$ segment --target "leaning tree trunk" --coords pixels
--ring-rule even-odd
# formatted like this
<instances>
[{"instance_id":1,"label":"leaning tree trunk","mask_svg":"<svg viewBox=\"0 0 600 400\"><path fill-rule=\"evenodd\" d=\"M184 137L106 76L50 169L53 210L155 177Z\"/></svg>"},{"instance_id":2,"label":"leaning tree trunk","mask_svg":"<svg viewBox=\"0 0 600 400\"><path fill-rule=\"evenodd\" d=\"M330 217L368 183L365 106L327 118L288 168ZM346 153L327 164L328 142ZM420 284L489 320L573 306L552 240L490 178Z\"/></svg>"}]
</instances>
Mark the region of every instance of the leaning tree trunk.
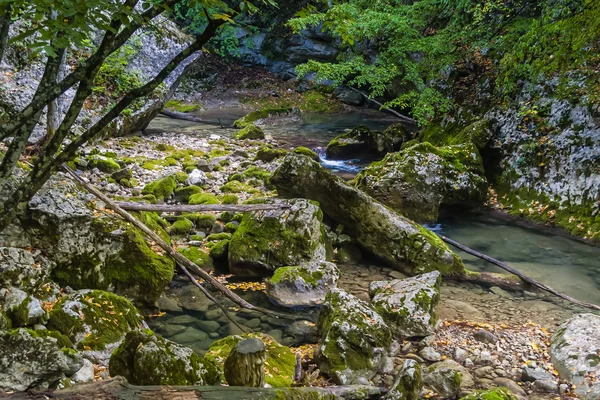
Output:
<instances>
[{"instance_id":1,"label":"leaning tree trunk","mask_svg":"<svg viewBox=\"0 0 600 400\"><path fill-rule=\"evenodd\" d=\"M266 361L266 356L265 345L260 339L254 338L250 338L241 341L234 347L224 364L224 374L227 381L230 386L263 387L265 383L265 374L264 365Z\"/></svg>"},{"instance_id":2,"label":"leaning tree trunk","mask_svg":"<svg viewBox=\"0 0 600 400\"><path fill-rule=\"evenodd\" d=\"M6 49L8 45L9 34L9 30L11 22L12 14L12 8L10 4L7 4L3 14L0 17L0 64L1 64Z\"/></svg>"}]
</instances>

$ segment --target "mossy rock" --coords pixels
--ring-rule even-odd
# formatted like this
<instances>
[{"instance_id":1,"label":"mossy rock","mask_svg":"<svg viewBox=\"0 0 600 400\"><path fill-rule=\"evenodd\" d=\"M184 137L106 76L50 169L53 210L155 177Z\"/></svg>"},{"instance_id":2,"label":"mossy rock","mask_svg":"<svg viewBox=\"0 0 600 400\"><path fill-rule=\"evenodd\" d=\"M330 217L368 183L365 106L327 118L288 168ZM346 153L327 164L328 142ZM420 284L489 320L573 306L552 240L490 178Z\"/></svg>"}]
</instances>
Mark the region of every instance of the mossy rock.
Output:
<instances>
[{"instance_id":1,"label":"mossy rock","mask_svg":"<svg viewBox=\"0 0 600 400\"><path fill-rule=\"evenodd\" d=\"M158 179L148 184L143 188L142 193L144 195L151 194L155 196L158 201L163 201L170 198L173 194L175 189L178 185L178 182L175 176L171 175L166 177Z\"/></svg>"},{"instance_id":2,"label":"mossy rock","mask_svg":"<svg viewBox=\"0 0 600 400\"><path fill-rule=\"evenodd\" d=\"M234 135L233 138L239 140L260 140L265 138L264 131L259 127L253 124L248 124Z\"/></svg>"},{"instance_id":3,"label":"mossy rock","mask_svg":"<svg viewBox=\"0 0 600 400\"><path fill-rule=\"evenodd\" d=\"M220 259L227 258L228 251L230 240L222 240L217 243L211 248L209 253L212 258L216 259Z\"/></svg>"},{"instance_id":4,"label":"mossy rock","mask_svg":"<svg viewBox=\"0 0 600 400\"><path fill-rule=\"evenodd\" d=\"M54 305L50 312L50 318L47 326L65 335L81 350L102 350L107 345L120 341L127 332L137 329L141 326L143 318L134 305L127 299L109 292L98 290L90 290L84 289L63 297L59 302Z\"/></svg>"},{"instance_id":5,"label":"mossy rock","mask_svg":"<svg viewBox=\"0 0 600 400\"><path fill-rule=\"evenodd\" d=\"M181 217L172 224L169 231L171 235L185 235L189 233L193 228L193 222L185 218Z\"/></svg>"},{"instance_id":6,"label":"mossy rock","mask_svg":"<svg viewBox=\"0 0 600 400\"><path fill-rule=\"evenodd\" d=\"M259 148L254 159L256 161L270 162L278 158L283 157L289 152L283 149L277 149L272 146L268 145L264 145Z\"/></svg>"},{"instance_id":7,"label":"mossy rock","mask_svg":"<svg viewBox=\"0 0 600 400\"><path fill-rule=\"evenodd\" d=\"M101 171L110 174L114 173L120 170L121 166L115 161L113 159L97 155L93 155L87 159L88 163L88 168L90 169L97 168Z\"/></svg>"},{"instance_id":8,"label":"mossy rock","mask_svg":"<svg viewBox=\"0 0 600 400\"><path fill-rule=\"evenodd\" d=\"M266 108L260 110L254 111L239 119L234 122L234 126L237 128L243 128L260 120L267 118L271 116L287 114L293 110L290 108Z\"/></svg>"},{"instance_id":9,"label":"mossy rock","mask_svg":"<svg viewBox=\"0 0 600 400\"><path fill-rule=\"evenodd\" d=\"M129 383L136 385L217 385L220 381L220 372L213 361L201 357L188 348L162 338L151 331L147 330L129 332L122 344L112 353L109 364L109 371L112 376L120 375L126 378Z\"/></svg>"},{"instance_id":10,"label":"mossy rock","mask_svg":"<svg viewBox=\"0 0 600 400\"><path fill-rule=\"evenodd\" d=\"M174 176L177 182L182 184L185 183L188 178L188 174L187 173L182 171L179 171L175 173Z\"/></svg>"},{"instance_id":11,"label":"mossy rock","mask_svg":"<svg viewBox=\"0 0 600 400\"><path fill-rule=\"evenodd\" d=\"M210 214L192 213L187 214L183 214L182 216L192 221L197 229L209 229L213 226L217 219L215 215Z\"/></svg>"},{"instance_id":12,"label":"mossy rock","mask_svg":"<svg viewBox=\"0 0 600 400\"><path fill-rule=\"evenodd\" d=\"M220 203L217 197L209 193L199 193L197 194L193 194L189 197L189 201L188 201L190 205L209 204L220 204Z\"/></svg>"},{"instance_id":13,"label":"mossy rock","mask_svg":"<svg viewBox=\"0 0 600 400\"><path fill-rule=\"evenodd\" d=\"M316 161L319 161L320 159L319 155L314 151L308 148L303 146L299 146L294 149L293 152L297 154L301 154L306 156Z\"/></svg>"},{"instance_id":14,"label":"mossy rock","mask_svg":"<svg viewBox=\"0 0 600 400\"><path fill-rule=\"evenodd\" d=\"M237 195L231 194L227 194L223 196L221 201L223 205L224 204L231 204L233 205L238 204L239 200L239 198Z\"/></svg>"},{"instance_id":15,"label":"mossy rock","mask_svg":"<svg viewBox=\"0 0 600 400\"><path fill-rule=\"evenodd\" d=\"M187 186L182 188L178 188L174 190L175 199L183 203L188 203L189 199L192 195L202 193L202 189L199 187L195 185L190 185L192 186Z\"/></svg>"},{"instance_id":16,"label":"mossy rock","mask_svg":"<svg viewBox=\"0 0 600 400\"><path fill-rule=\"evenodd\" d=\"M250 185L243 182L238 181L234 180L226 183L226 184L220 187L220 190L225 193L258 193L259 190Z\"/></svg>"},{"instance_id":17,"label":"mossy rock","mask_svg":"<svg viewBox=\"0 0 600 400\"><path fill-rule=\"evenodd\" d=\"M438 122L433 122L427 125L418 135L416 141L419 142L428 142L436 146L444 146L466 144L474 144L479 150L483 150L493 136L492 124L489 119L484 118L464 125L458 122L443 125Z\"/></svg>"},{"instance_id":18,"label":"mossy rock","mask_svg":"<svg viewBox=\"0 0 600 400\"><path fill-rule=\"evenodd\" d=\"M487 390L481 391L473 393L461 398L461 400L519 400L516 396L506 388L496 388Z\"/></svg>"},{"instance_id":19,"label":"mossy rock","mask_svg":"<svg viewBox=\"0 0 600 400\"><path fill-rule=\"evenodd\" d=\"M192 247L180 247L176 250L180 253L201 268L209 270L212 268L212 264L210 262L210 258L209 254L200 249L196 247L190 246Z\"/></svg>"},{"instance_id":20,"label":"mossy rock","mask_svg":"<svg viewBox=\"0 0 600 400\"><path fill-rule=\"evenodd\" d=\"M225 228L226 232L233 233L235 233L237 230L239 226L240 225L234 222L227 222L229 223L225 224Z\"/></svg>"},{"instance_id":21,"label":"mossy rock","mask_svg":"<svg viewBox=\"0 0 600 400\"><path fill-rule=\"evenodd\" d=\"M187 103L180 100L171 99L165 104L165 108L171 110L178 112L185 113L190 113L196 111L200 109L200 105L193 103Z\"/></svg>"},{"instance_id":22,"label":"mossy rock","mask_svg":"<svg viewBox=\"0 0 600 400\"><path fill-rule=\"evenodd\" d=\"M237 343L248 338L257 338L264 342L267 358L265 365L265 382L273 387L289 387L293 382L296 360L295 355L290 348L279 344L271 337L262 333L249 333L241 335L228 336L213 343L205 355L205 359L214 361L222 372L224 362Z\"/></svg>"},{"instance_id":23,"label":"mossy rock","mask_svg":"<svg viewBox=\"0 0 600 400\"><path fill-rule=\"evenodd\" d=\"M207 241L213 241L230 240L232 236L231 233L221 232L223 233L216 233L212 234L207 237L206 238Z\"/></svg>"}]
</instances>

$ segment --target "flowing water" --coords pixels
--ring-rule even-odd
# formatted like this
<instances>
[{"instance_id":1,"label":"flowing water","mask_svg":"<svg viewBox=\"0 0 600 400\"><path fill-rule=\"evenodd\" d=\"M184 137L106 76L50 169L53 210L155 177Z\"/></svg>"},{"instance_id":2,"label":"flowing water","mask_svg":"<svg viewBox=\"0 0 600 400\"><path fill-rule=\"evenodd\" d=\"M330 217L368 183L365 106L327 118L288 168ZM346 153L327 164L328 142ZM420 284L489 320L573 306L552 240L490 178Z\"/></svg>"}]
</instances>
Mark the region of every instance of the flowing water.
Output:
<instances>
[{"instance_id":1,"label":"flowing water","mask_svg":"<svg viewBox=\"0 0 600 400\"><path fill-rule=\"evenodd\" d=\"M526 227L495 218L485 213L470 213L443 217L438 223L427 227L481 252L505 262L527 275L556 289L583 301L600 304L600 247L592 246L554 232L534 227ZM174 280L169 294L187 308L168 311L166 315L151 322L151 327L168 338L191 347L201 354L217 339L240 331L230 321L195 288L187 282ZM323 165L342 176L355 174L369 162L362 160L329 161L325 157L324 148L331 139L354 126L362 124L374 129L383 129L396 121L383 114L355 114L331 115L303 114L300 123L263 127L265 133L292 146L303 145L314 149L321 155ZM308 334L303 327L284 319L271 318L256 312L242 310L234 313L236 321L253 330L267 333L287 345L297 345L304 342ZM150 124L147 130L155 132L183 132L204 137L215 134L230 138L236 130L212 125L194 123L159 117ZM230 109L202 111L195 113L206 121L231 126L234 120L246 114L248 110ZM253 291L245 287L236 291L247 300L256 305L282 311L270 303L263 291ZM469 269L480 271L502 272L498 267L459 251ZM317 311L303 311L304 318L314 323L317 317ZM229 302L215 294L222 302Z\"/></svg>"}]
</instances>

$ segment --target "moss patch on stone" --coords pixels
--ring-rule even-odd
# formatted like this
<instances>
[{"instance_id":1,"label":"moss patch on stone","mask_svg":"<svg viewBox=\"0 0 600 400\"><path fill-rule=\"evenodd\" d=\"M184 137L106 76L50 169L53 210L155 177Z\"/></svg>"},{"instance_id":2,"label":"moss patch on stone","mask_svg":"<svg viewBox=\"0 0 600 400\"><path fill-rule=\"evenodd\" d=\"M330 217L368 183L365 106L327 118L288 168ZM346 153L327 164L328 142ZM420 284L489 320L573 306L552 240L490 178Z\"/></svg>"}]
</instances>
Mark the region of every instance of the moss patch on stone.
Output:
<instances>
[{"instance_id":1,"label":"moss patch on stone","mask_svg":"<svg viewBox=\"0 0 600 400\"><path fill-rule=\"evenodd\" d=\"M278 158L283 157L289 152L283 149L277 149L270 145L263 145L258 150L254 159L256 161L270 162Z\"/></svg>"},{"instance_id":2,"label":"moss patch on stone","mask_svg":"<svg viewBox=\"0 0 600 400\"><path fill-rule=\"evenodd\" d=\"M195 185L192 185L181 188L178 188L174 190L175 199L183 203L188 203L190 197L195 194L202 193L202 189L199 187Z\"/></svg>"},{"instance_id":3,"label":"moss patch on stone","mask_svg":"<svg viewBox=\"0 0 600 400\"><path fill-rule=\"evenodd\" d=\"M179 247L178 252L200 267L204 267L208 265L209 259L209 254L196 247Z\"/></svg>"},{"instance_id":4,"label":"moss patch on stone","mask_svg":"<svg viewBox=\"0 0 600 400\"><path fill-rule=\"evenodd\" d=\"M239 140L260 140L265 138L265 134L261 128L255 125L250 123L243 128L234 135L233 138Z\"/></svg>"},{"instance_id":5,"label":"moss patch on stone","mask_svg":"<svg viewBox=\"0 0 600 400\"><path fill-rule=\"evenodd\" d=\"M217 197L209 193L200 193L196 194L193 194L190 196L188 201L190 205L209 204L220 204L220 203Z\"/></svg>"},{"instance_id":6,"label":"moss patch on stone","mask_svg":"<svg viewBox=\"0 0 600 400\"><path fill-rule=\"evenodd\" d=\"M172 175L156 180L148 184L143 188L142 193L143 195L151 194L155 196L158 201L163 201L169 198L173 195L175 189L178 185L176 178Z\"/></svg>"},{"instance_id":7,"label":"moss patch on stone","mask_svg":"<svg viewBox=\"0 0 600 400\"><path fill-rule=\"evenodd\" d=\"M306 156L316 161L317 161L321 160L318 154L312 150L308 148L303 146L299 146L294 149L293 152L297 154L301 154Z\"/></svg>"},{"instance_id":8,"label":"moss patch on stone","mask_svg":"<svg viewBox=\"0 0 600 400\"><path fill-rule=\"evenodd\" d=\"M243 182L238 181L234 180L226 183L226 184L220 187L220 190L225 193L258 193L259 190L250 185Z\"/></svg>"},{"instance_id":9,"label":"moss patch on stone","mask_svg":"<svg viewBox=\"0 0 600 400\"><path fill-rule=\"evenodd\" d=\"M290 108L266 108L260 110L254 111L239 119L234 122L234 126L237 128L243 128L259 120L267 118L271 116L287 114L293 110Z\"/></svg>"},{"instance_id":10,"label":"moss patch on stone","mask_svg":"<svg viewBox=\"0 0 600 400\"><path fill-rule=\"evenodd\" d=\"M185 235L189 233L193 228L193 222L185 218L181 217L172 224L170 228L170 234L175 235Z\"/></svg>"},{"instance_id":11,"label":"moss patch on stone","mask_svg":"<svg viewBox=\"0 0 600 400\"><path fill-rule=\"evenodd\" d=\"M517 400L518 398L511 392L507 389L503 388L495 388L488 390L475 392L464 397L460 400Z\"/></svg>"},{"instance_id":12,"label":"moss patch on stone","mask_svg":"<svg viewBox=\"0 0 600 400\"><path fill-rule=\"evenodd\" d=\"M110 158L106 157L95 155L88 158L88 168L92 169L93 168L97 168L101 171L107 173L113 173L121 169L121 166L117 162Z\"/></svg>"},{"instance_id":13,"label":"moss patch on stone","mask_svg":"<svg viewBox=\"0 0 600 400\"><path fill-rule=\"evenodd\" d=\"M184 113L188 113L196 111L200 109L200 105L196 104L194 104L186 103L180 100L176 100L172 99L165 104L165 108L168 109L179 112Z\"/></svg>"},{"instance_id":14,"label":"moss patch on stone","mask_svg":"<svg viewBox=\"0 0 600 400\"><path fill-rule=\"evenodd\" d=\"M238 204L239 200L239 197L233 194L227 194L222 197L222 204Z\"/></svg>"}]
</instances>

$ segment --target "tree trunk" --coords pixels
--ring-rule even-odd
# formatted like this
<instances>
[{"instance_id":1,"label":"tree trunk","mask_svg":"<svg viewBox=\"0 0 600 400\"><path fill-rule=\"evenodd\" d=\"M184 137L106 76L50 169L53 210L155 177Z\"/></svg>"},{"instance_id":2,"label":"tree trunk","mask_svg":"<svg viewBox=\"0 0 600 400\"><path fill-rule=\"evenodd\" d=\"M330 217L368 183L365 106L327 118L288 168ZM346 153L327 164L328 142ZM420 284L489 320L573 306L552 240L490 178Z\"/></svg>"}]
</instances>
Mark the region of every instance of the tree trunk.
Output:
<instances>
[{"instance_id":1,"label":"tree trunk","mask_svg":"<svg viewBox=\"0 0 600 400\"><path fill-rule=\"evenodd\" d=\"M51 392L40 392L16 393L10 394L6 398L14 400L41 400L50 398L64 400L88 399L101 400L162 400L166 399L179 400L279 400L309 398L324 398L353 400L378 399L387 391L383 388L363 385L332 387L268 388L229 387L213 386L138 386L130 385L122 376L110 379L76 386ZM0 398L4 394L0 392Z\"/></svg>"},{"instance_id":2,"label":"tree trunk","mask_svg":"<svg viewBox=\"0 0 600 400\"><path fill-rule=\"evenodd\" d=\"M264 365L266 361L266 356L265 345L260 339L254 338L250 338L241 341L234 347L225 361L224 366L224 374L228 384L232 386L258 387L259 388L263 387L265 383L265 374Z\"/></svg>"},{"instance_id":3,"label":"tree trunk","mask_svg":"<svg viewBox=\"0 0 600 400\"><path fill-rule=\"evenodd\" d=\"M9 29L11 24L12 14L12 9L11 4L7 4L3 14L0 17L0 64L1 64L6 49L8 44L9 34Z\"/></svg>"}]
</instances>

